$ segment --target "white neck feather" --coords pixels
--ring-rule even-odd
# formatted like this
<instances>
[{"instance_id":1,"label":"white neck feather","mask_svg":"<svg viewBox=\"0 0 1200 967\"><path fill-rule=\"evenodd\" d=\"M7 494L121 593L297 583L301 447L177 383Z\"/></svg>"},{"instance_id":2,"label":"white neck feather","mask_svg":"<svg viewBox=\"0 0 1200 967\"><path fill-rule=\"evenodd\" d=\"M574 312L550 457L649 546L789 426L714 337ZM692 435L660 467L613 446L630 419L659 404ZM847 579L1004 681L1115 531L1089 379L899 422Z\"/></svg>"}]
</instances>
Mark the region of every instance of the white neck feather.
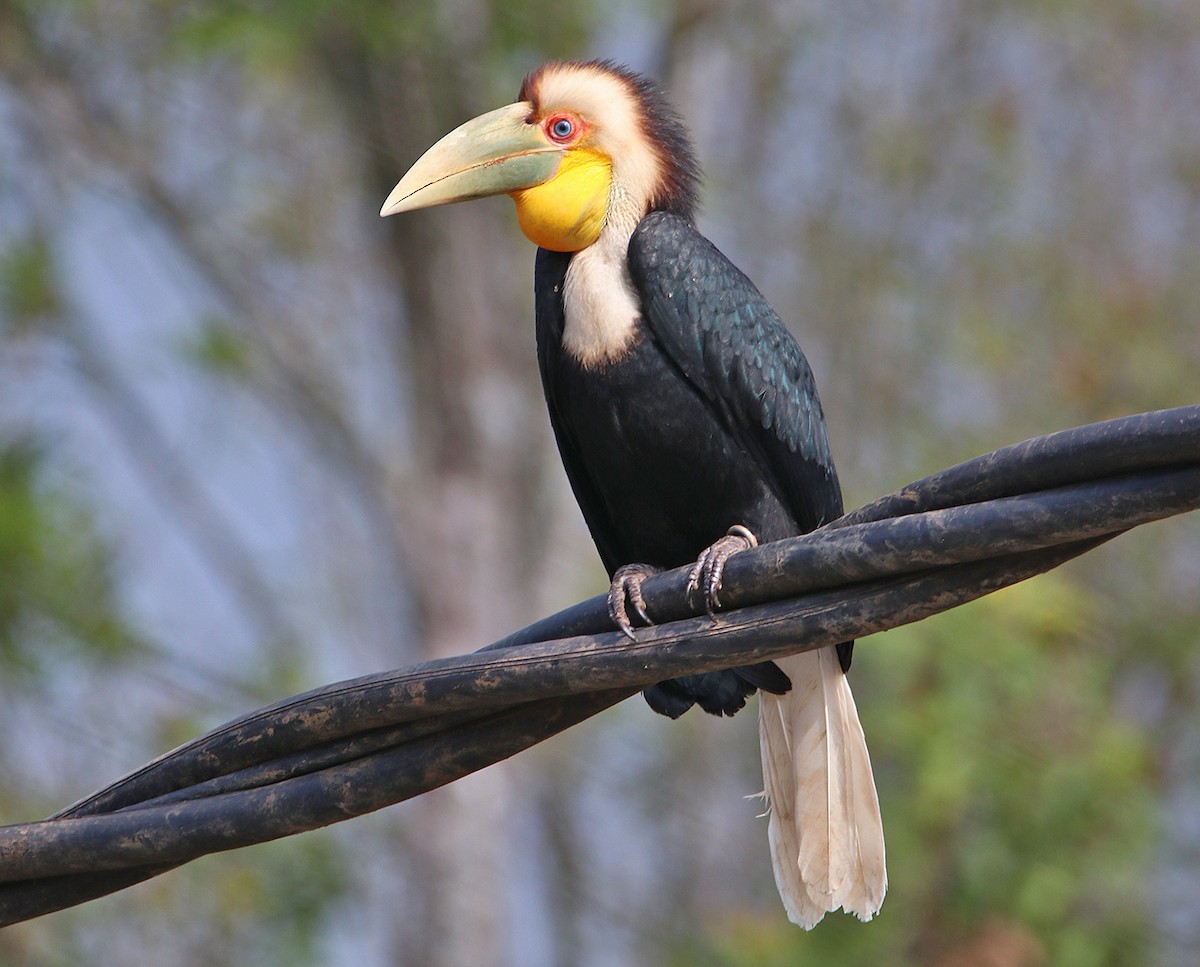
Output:
<instances>
[{"instance_id":1,"label":"white neck feather","mask_svg":"<svg viewBox=\"0 0 1200 967\"><path fill-rule=\"evenodd\" d=\"M628 272L627 261L628 242L637 223L637 218L614 219L611 215L597 242L573 255L567 271L564 294L565 319L563 341L564 349L587 369L603 366L625 355L634 342L640 313L639 301Z\"/></svg>"},{"instance_id":2,"label":"white neck feather","mask_svg":"<svg viewBox=\"0 0 1200 967\"><path fill-rule=\"evenodd\" d=\"M596 242L573 255L567 273L564 292L565 320L563 344L568 353L587 369L602 366L626 354L636 340L640 304L627 270L627 250L631 235L645 213L660 175L660 160L643 131L640 105L627 83L595 66L550 68L541 79L539 93L542 112L569 106L596 127L594 146L612 160L612 181L605 225Z\"/></svg>"}]
</instances>

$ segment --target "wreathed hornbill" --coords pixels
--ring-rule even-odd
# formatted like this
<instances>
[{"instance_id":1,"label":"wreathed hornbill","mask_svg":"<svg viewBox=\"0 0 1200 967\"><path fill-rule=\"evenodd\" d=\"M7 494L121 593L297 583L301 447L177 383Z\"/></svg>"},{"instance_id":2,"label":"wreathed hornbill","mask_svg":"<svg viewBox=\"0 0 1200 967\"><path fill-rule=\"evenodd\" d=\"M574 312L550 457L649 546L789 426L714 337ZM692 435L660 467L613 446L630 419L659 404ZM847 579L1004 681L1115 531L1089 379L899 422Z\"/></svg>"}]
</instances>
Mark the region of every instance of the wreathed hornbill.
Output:
<instances>
[{"instance_id":1,"label":"wreathed hornbill","mask_svg":"<svg viewBox=\"0 0 1200 967\"><path fill-rule=\"evenodd\" d=\"M429 149L394 188L380 212L384 215L507 192L515 200L521 229L538 247L535 275L537 354L551 422L570 483L610 577L610 610L618 626L632 636L628 607L647 622L639 584L654 570L692 563L691 583L714 608L726 558L749 545L804 533L841 514L842 500L813 376L796 341L751 282L695 229L693 219L699 173L686 130L653 82L611 62L551 62L527 76L515 103L468 121ZM761 687L760 730L765 789L770 802L769 834L776 880L790 919L808 928L839 906L867 920L878 910L887 887L881 819L866 744L846 678L852 642L770 663L662 682L644 691L653 710L675 718L697 703L709 713L733 715Z\"/></svg>"}]
</instances>

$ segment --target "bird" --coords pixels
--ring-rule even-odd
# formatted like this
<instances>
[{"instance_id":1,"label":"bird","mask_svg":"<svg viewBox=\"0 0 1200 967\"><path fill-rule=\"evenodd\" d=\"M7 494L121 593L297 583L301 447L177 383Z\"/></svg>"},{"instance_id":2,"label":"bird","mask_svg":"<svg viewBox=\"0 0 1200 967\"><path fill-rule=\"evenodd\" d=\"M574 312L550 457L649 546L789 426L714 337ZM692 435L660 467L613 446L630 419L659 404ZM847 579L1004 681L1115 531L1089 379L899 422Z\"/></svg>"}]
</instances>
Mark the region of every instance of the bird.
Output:
<instances>
[{"instance_id":1,"label":"bird","mask_svg":"<svg viewBox=\"0 0 1200 967\"><path fill-rule=\"evenodd\" d=\"M545 63L524 77L516 102L467 121L430 147L398 182L380 209L383 216L495 195L512 196L521 232L537 246L534 281L537 359L552 428L570 485L611 582L607 601L615 626L635 637L634 617L649 625L641 584L658 570L690 565L688 586L713 614L728 557L756 544L803 534L842 515L842 497L813 373L796 340L752 282L695 227L700 175L690 135L656 81L608 59ZM675 719L695 705L714 715L733 715L759 689L759 730L772 866L786 915L807 930L839 907L865 921L878 913L888 886L881 815L865 738L847 679L852 641L756 665L653 683L643 694L653 710Z\"/></svg>"}]
</instances>

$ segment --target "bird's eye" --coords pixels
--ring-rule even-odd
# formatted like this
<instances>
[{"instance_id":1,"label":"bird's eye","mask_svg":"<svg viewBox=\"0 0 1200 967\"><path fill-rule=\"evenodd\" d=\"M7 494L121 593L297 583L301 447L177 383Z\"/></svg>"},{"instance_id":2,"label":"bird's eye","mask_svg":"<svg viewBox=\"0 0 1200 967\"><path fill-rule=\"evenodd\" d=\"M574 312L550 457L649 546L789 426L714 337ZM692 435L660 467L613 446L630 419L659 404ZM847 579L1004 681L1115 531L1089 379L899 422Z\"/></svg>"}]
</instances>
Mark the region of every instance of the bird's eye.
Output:
<instances>
[{"instance_id":1,"label":"bird's eye","mask_svg":"<svg viewBox=\"0 0 1200 967\"><path fill-rule=\"evenodd\" d=\"M568 140L575 133L575 124L570 118L564 117L559 117L550 124L550 133L553 138L560 141Z\"/></svg>"}]
</instances>

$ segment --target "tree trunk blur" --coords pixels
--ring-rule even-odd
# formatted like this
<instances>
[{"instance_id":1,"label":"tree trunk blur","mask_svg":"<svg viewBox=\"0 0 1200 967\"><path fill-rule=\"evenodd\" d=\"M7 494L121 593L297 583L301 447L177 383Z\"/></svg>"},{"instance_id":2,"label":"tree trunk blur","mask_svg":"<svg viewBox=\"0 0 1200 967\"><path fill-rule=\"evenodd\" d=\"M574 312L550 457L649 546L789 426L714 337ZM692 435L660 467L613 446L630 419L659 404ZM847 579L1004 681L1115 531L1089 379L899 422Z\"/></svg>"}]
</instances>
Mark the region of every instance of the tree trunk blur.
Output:
<instances>
[{"instance_id":1,"label":"tree trunk blur","mask_svg":"<svg viewBox=\"0 0 1200 967\"><path fill-rule=\"evenodd\" d=\"M1143 1L901 4L681 1L603 9L575 0L141 4L0 0L0 733L0 821L34 819L239 712L323 682L476 648L605 584L556 458L537 380L532 315L533 254L504 198L378 220L385 193L422 151L458 123L513 99L524 72L553 56L613 56L659 76L694 133L706 173L703 229L757 284L799 337L818 379L849 508L944 465L1015 440L1090 420L1193 402L1200 361L1200 127L1200 6ZM330 831L193 864L143 887L0 935L0 963L553 965L955 962L974 950L1006 950L1005 963L1195 963L1200 866L1194 814L1199 562L1196 522L1181 521L1125 538L1067 570L858 649L853 676L880 788L894 886L878 920L794 931L782 919L753 792L761 787L753 716L665 722L634 701L525 755L422 799Z\"/></svg>"}]
</instances>

